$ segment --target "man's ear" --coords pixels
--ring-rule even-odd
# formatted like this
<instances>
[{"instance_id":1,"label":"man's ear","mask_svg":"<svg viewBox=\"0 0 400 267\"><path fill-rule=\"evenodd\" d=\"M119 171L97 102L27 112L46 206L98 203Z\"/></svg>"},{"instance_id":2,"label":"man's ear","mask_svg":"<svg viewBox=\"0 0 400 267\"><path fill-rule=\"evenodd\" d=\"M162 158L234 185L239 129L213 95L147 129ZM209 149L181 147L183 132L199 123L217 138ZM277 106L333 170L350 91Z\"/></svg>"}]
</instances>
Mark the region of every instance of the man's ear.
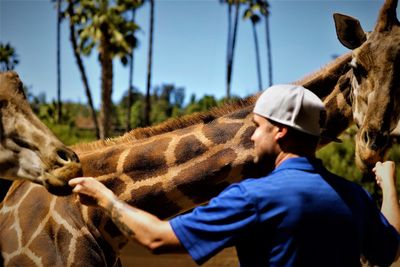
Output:
<instances>
[{"instance_id":1,"label":"man's ear","mask_svg":"<svg viewBox=\"0 0 400 267\"><path fill-rule=\"evenodd\" d=\"M277 129L278 129L276 134L275 136L275 140L277 141L286 136L288 131L288 128L283 126L278 126Z\"/></svg>"}]
</instances>

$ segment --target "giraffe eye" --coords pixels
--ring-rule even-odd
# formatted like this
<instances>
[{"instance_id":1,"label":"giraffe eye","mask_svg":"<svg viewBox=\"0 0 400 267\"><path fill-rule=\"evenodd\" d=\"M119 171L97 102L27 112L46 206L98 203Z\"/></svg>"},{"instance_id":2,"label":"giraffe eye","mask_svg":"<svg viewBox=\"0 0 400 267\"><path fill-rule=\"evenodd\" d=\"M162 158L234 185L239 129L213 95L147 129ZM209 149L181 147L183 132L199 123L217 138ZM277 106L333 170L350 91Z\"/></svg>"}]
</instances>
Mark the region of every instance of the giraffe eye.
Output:
<instances>
[{"instance_id":1,"label":"giraffe eye","mask_svg":"<svg viewBox=\"0 0 400 267\"><path fill-rule=\"evenodd\" d=\"M360 83L362 79L366 77L368 73L366 69L360 64L356 62L354 60L350 63L351 69L352 67L353 73L354 75L357 80L358 83Z\"/></svg>"},{"instance_id":2,"label":"giraffe eye","mask_svg":"<svg viewBox=\"0 0 400 267\"><path fill-rule=\"evenodd\" d=\"M13 138L14 143L20 147L29 149L33 149L33 146L26 141L21 138L17 137L13 137L12 140Z\"/></svg>"}]
</instances>

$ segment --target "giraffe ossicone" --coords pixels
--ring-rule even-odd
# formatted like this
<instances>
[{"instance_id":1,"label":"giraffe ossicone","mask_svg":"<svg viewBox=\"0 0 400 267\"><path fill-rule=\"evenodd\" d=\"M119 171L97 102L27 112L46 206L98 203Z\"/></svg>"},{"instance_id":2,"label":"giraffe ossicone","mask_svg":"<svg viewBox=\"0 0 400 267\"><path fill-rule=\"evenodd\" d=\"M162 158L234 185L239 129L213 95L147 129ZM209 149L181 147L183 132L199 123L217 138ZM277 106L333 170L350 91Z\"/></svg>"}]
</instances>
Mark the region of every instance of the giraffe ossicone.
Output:
<instances>
[{"instance_id":1,"label":"giraffe ossicone","mask_svg":"<svg viewBox=\"0 0 400 267\"><path fill-rule=\"evenodd\" d=\"M13 71L9 72L0 73L0 177L8 180L25 179L40 184L46 187L50 192L61 195L70 194L71 190L68 184L68 180L81 174L81 166L78 158L74 152L59 141L55 136L34 114L29 105L24 92L22 84L17 74Z\"/></svg>"}]
</instances>

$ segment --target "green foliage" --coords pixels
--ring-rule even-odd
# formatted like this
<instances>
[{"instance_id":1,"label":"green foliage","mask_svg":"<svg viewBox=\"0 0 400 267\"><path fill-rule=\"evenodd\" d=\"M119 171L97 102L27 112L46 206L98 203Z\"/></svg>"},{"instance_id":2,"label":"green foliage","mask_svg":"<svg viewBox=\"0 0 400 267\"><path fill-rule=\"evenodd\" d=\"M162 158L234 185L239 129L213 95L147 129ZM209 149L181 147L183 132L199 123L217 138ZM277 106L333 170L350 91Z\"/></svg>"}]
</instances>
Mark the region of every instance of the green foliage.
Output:
<instances>
[{"instance_id":1,"label":"green foliage","mask_svg":"<svg viewBox=\"0 0 400 267\"><path fill-rule=\"evenodd\" d=\"M14 48L8 43L6 44L0 43L0 71L4 71L13 70L15 67L19 62L18 56L16 53Z\"/></svg>"},{"instance_id":2,"label":"green foliage","mask_svg":"<svg viewBox=\"0 0 400 267\"><path fill-rule=\"evenodd\" d=\"M70 145L81 142L88 142L96 139L95 133L93 129L87 128L81 128L76 125L76 121L80 118L90 118L90 112L88 107L84 105L75 103L65 103L62 105L63 113L62 111L63 116L61 120L61 123L57 123L56 116L56 104L54 103L37 102L32 105L34 111L42 122L49 127L56 136L66 145ZM38 98L32 98L35 100Z\"/></svg>"},{"instance_id":3,"label":"green foliage","mask_svg":"<svg viewBox=\"0 0 400 267\"><path fill-rule=\"evenodd\" d=\"M354 138L351 136L345 136L341 138L343 143L333 143L333 142L319 150L317 153L317 157L322 159L325 166L332 172L348 179L359 183L361 180L361 174L359 170L355 166L355 149Z\"/></svg>"},{"instance_id":4,"label":"green foliage","mask_svg":"<svg viewBox=\"0 0 400 267\"><path fill-rule=\"evenodd\" d=\"M107 49L112 57L116 56L120 57L123 64L127 63L127 57L137 45L137 41L134 33L139 27L128 18L128 14L132 9L137 8L144 3L140 0L132 1L119 0L117 1L101 0L83 0L74 3L70 2L74 9L74 16L69 18L75 25L78 30L80 51L85 55L89 55L95 46L100 43L105 37L110 45L106 48L98 46L100 50Z\"/></svg>"},{"instance_id":5,"label":"green foliage","mask_svg":"<svg viewBox=\"0 0 400 267\"><path fill-rule=\"evenodd\" d=\"M47 121L43 121L50 129L63 143L67 145L71 145L79 143L84 143L96 140L96 137L94 131L89 129L79 129L69 124L58 124L51 122Z\"/></svg>"},{"instance_id":6,"label":"green foliage","mask_svg":"<svg viewBox=\"0 0 400 267\"><path fill-rule=\"evenodd\" d=\"M195 96L193 94L191 97L191 101L184 111L185 114L190 114L196 112L201 112L210 110L212 108L217 106L218 104L217 100L213 97L215 96L207 95L206 95L198 101L195 100Z\"/></svg>"}]
</instances>

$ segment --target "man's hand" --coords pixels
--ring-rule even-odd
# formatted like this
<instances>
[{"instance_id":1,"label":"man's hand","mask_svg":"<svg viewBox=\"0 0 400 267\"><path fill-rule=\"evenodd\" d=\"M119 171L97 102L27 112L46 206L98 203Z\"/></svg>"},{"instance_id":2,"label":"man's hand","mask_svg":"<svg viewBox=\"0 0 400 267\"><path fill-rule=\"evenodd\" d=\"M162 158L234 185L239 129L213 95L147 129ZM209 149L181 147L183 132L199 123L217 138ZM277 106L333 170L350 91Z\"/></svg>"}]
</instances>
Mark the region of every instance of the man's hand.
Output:
<instances>
[{"instance_id":1,"label":"man's hand","mask_svg":"<svg viewBox=\"0 0 400 267\"><path fill-rule=\"evenodd\" d=\"M127 204L121 200L110 190L96 179L89 177L72 178L68 184L73 187L73 192L78 194L80 200L83 204L90 205L96 205L104 209L121 232L128 238L135 239L140 243L155 253L160 253L173 251L176 252L184 252L186 251L181 244L168 221L162 221L155 216Z\"/></svg>"},{"instance_id":2,"label":"man's hand","mask_svg":"<svg viewBox=\"0 0 400 267\"><path fill-rule=\"evenodd\" d=\"M74 178L69 181L69 185L73 187L73 192L78 194L80 202L86 205L90 205L94 206L96 205L106 209L110 206L115 197L114 193L94 178L90 177L82 177L78 178Z\"/></svg>"},{"instance_id":3,"label":"man's hand","mask_svg":"<svg viewBox=\"0 0 400 267\"><path fill-rule=\"evenodd\" d=\"M377 184L381 187L382 191L385 192L387 191L390 192L396 189L395 165L393 161L388 161L384 162L377 162L374 168L373 169L374 174L375 172Z\"/></svg>"}]
</instances>

